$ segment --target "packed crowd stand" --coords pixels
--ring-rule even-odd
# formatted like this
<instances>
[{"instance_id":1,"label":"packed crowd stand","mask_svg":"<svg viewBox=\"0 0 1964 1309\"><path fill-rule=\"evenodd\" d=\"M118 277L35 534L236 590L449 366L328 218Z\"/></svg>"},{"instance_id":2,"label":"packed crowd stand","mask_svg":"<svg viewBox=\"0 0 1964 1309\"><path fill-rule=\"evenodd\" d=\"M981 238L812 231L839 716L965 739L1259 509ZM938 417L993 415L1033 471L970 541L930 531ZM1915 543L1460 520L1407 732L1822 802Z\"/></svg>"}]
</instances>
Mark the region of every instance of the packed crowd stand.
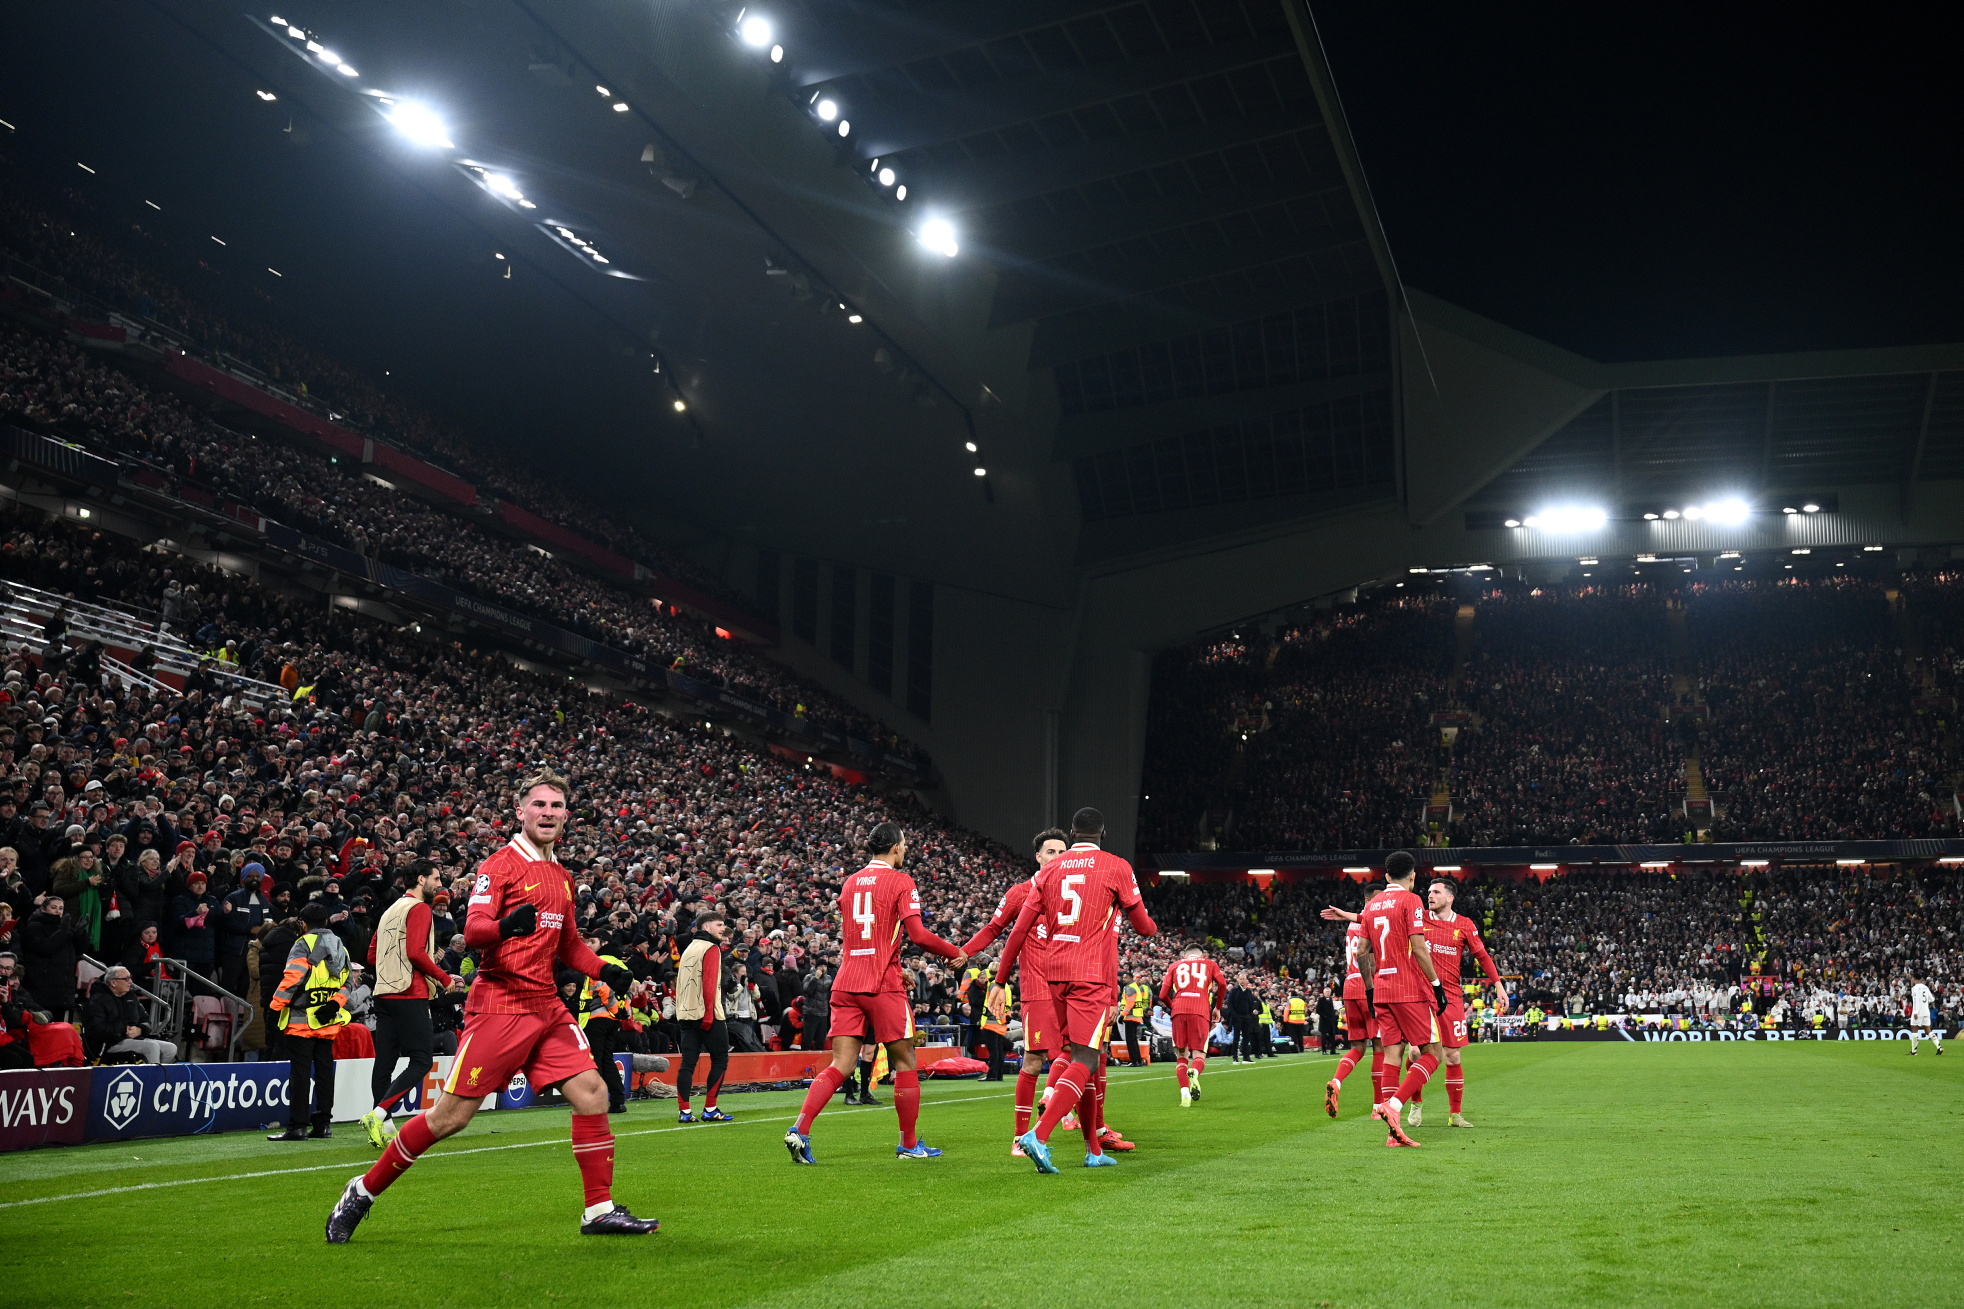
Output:
<instances>
[{"instance_id":1,"label":"packed crowd stand","mask_svg":"<svg viewBox=\"0 0 1964 1309\"><path fill-rule=\"evenodd\" d=\"M1715 840L1911 839L1955 835L1960 829L1948 736L1964 659L1964 584L1951 572L1906 577L1900 618L1877 578L1845 574L1771 580L1564 586L1487 583L1465 599L1475 612L1463 662L1449 618L1459 600L1401 591L1266 637L1252 630L1161 656L1155 673L1141 821L1144 846L1168 853L1217 845L1240 850L1379 849L1426 842L1426 803L1443 790L1453 802L1452 820L1435 834L1453 846L1540 846L1674 842L1699 829ZM1716 813L1707 826L1686 815L1686 760L1696 752ZM1682 641L1667 620L1668 605L1683 607ZM1905 646L1905 630L1920 634L1921 660Z\"/></svg>"},{"instance_id":2,"label":"packed crowd stand","mask_svg":"<svg viewBox=\"0 0 1964 1309\"><path fill-rule=\"evenodd\" d=\"M439 581L782 710L919 758L919 751L888 728L768 659L716 634L713 625L615 586L459 516L379 485L330 456L228 430L160 389L61 339L0 320L0 419L61 436L224 494L306 534ZM164 604L161 594L140 600L146 610Z\"/></svg>"},{"instance_id":3,"label":"packed crowd stand","mask_svg":"<svg viewBox=\"0 0 1964 1309\"><path fill-rule=\"evenodd\" d=\"M1869 1024L1903 1019L1913 978L1927 981L1948 1013L1964 1011L1964 942L1957 929L1964 906L1964 874L1947 868L1885 872L1829 867L1734 872L1578 871L1543 881L1469 877L1460 882L1454 908L1473 919L1518 999L1553 1014L1666 1014L1708 1024L1751 1020L1795 1027ZM1155 920L1284 976L1295 992L1318 996L1341 979L1344 925L1319 917L1326 904L1357 912L1376 883L1306 877L1265 888L1249 882L1161 883L1148 897Z\"/></svg>"}]
</instances>

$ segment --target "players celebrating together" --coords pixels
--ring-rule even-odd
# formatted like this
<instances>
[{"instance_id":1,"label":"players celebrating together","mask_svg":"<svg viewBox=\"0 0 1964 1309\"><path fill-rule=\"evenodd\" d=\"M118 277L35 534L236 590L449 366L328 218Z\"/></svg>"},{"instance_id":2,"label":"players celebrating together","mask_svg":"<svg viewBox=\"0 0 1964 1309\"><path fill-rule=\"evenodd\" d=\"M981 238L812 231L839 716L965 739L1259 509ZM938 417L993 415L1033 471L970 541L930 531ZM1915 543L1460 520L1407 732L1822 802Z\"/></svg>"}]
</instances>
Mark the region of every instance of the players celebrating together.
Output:
<instances>
[{"instance_id":1,"label":"players celebrating together","mask_svg":"<svg viewBox=\"0 0 1964 1309\"><path fill-rule=\"evenodd\" d=\"M958 947L924 925L919 891L906 871L907 833L893 822L879 823L868 836L866 865L847 878L837 901L842 956L830 993L831 1063L815 1077L784 1143L795 1164L815 1164L811 1135L816 1118L856 1069L864 1047L883 1046L894 1076L899 1160L931 1160L942 1155L916 1132L921 1101L912 1006L899 961L903 937L958 968L1007 933L984 1004L991 1021L1006 1029L1011 994L1019 1001L1026 1053L1016 1082L1012 1154L1053 1175L1052 1134L1075 1123L1085 1142L1084 1167L1105 1168L1132 1145L1103 1123L1105 1068L1119 993L1119 938L1124 922L1147 938L1157 934L1129 863L1103 849L1105 822L1097 809L1076 812L1069 833L1047 829L1033 841L1036 871L1006 892L989 921ZM375 1203L433 1144L464 1129L482 1103L520 1073L540 1090L557 1088L571 1109L571 1142L585 1190L582 1235L646 1235L660 1225L637 1217L613 1200L614 1139L608 1124L609 1097L587 1042L559 996L554 970L571 970L625 993L635 981L624 967L595 953L575 930L575 884L554 855L570 815L568 782L548 770L524 780L516 796L518 835L479 866L463 937L481 956L465 1007L466 1029L440 1099L389 1137L375 1166L347 1183L325 1226L329 1243L347 1243ZM1346 920L1343 1007L1348 1046L1325 1090L1325 1109L1335 1118L1344 1081L1368 1051L1373 1054L1374 1118L1386 1124L1388 1147L1416 1147L1406 1128L1420 1125L1422 1088L1438 1066L1445 1065L1451 1127L1470 1126L1461 1114L1468 1019L1461 978L1467 958L1477 960L1503 1014L1508 995L1473 922L1454 911L1454 884L1436 879L1418 899L1414 857L1400 850L1387 859L1387 879L1357 915L1331 906L1323 917ZM1220 966L1200 947L1188 947L1165 971L1158 995L1170 1018L1180 1107L1199 1103L1210 1038L1229 988ZM1916 1025L1928 1029L1929 990L1918 982ZM1037 1100L1048 1056L1049 1086Z\"/></svg>"}]
</instances>

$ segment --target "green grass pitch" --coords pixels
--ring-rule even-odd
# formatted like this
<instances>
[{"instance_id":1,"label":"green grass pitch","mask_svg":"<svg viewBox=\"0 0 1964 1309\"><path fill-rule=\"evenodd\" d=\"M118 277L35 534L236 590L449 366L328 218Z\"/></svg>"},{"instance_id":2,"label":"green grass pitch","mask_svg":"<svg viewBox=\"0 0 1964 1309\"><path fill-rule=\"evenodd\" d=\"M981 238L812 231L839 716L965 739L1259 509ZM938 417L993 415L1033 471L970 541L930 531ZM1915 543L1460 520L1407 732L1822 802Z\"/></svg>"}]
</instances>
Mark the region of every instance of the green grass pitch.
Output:
<instances>
[{"instance_id":1,"label":"green grass pitch","mask_svg":"<svg viewBox=\"0 0 1964 1309\"><path fill-rule=\"evenodd\" d=\"M483 1115L465 1135L437 1147L381 1201L349 1247L324 1246L321 1223L342 1183L373 1157L354 1128L325 1143L277 1147L249 1134L52 1149L0 1157L0 1280L7 1306L454 1305L925 1306L1188 1306L1955 1305L1964 1302L1964 1050L1913 1057L1898 1042L1746 1045L1547 1043L1469 1049L1467 1112L1476 1130L1418 1129L1423 1151L1386 1150L1368 1109L1368 1067L1351 1078L1344 1117L1332 1123L1320 1109L1330 1058L1288 1057L1239 1068L1213 1060L1201 1106L1179 1108L1170 1067L1115 1071L1107 1115L1140 1145L1114 1169L1083 1171L1065 1133L1055 1139L1063 1174L1044 1178L1008 1153L1011 1084L928 1084L921 1128L947 1156L928 1163L895 1161L892 1108L827 1110L813 1136L819 1167L795 1168L778 1142L799 1098L791 1092L730 1097L737 1124L676 1128L671 1114L642 1103L619 1119L617 1197L664 1228L646 1240L578 1237L580 1194L560 1110ZM1432 1124L1444 1124L1444 1086L1426 1100Z\"/></svg>"}]
</instances>

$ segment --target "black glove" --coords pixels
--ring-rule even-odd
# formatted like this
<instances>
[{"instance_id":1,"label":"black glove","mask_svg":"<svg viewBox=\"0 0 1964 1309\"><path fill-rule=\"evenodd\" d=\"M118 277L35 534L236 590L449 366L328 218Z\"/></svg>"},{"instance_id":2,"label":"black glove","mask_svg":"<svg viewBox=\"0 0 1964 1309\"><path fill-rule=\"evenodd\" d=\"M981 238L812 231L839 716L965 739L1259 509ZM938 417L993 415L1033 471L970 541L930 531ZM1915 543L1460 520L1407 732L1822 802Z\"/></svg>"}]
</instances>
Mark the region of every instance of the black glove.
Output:
<instances>
[{"instance_id":1,"label":"black glove","mask_svg":"<svg viewBox=\"0 0 1964 1309\"><path fill-rule=\"evenodd\" d=\"M1442 982L1435 981L1432 985L1437 1012L1442 1015L1446 1012L1448 1005L1448 999Z\"/></svg>"},{"instance_id":2,"label":"black glove","mask_svg":"<svg viewBox=\"0 0 1964 1309\"><path fill-rule=\"evenodd\" d=\"M528 936L537 930L537 907L527 902L499 920L499 936L505 939Z\"/></svg>"},{"instance_id":3,"label":"black glove","mask_svg":"<svg viewBox=\"0 0 1964 1309\"><path fill-rule=\"evenodd\" d=\"M626 968L618 964L604 963L598 974L598 980L606 985L618 995L623 995L636 983L633 974Z\"/></svg>"},{"instance_id":4,"label":"black glove","mask_svg":"<svg viewBox=\"0 0 1964 1309\"><path fill-rule=\"evenodd\" d=\"M340 1001L331 999L309 1010L313 1026L322 1027L334 1024L341 1015L342 1007Z\"/></svg>"}]
</instances>

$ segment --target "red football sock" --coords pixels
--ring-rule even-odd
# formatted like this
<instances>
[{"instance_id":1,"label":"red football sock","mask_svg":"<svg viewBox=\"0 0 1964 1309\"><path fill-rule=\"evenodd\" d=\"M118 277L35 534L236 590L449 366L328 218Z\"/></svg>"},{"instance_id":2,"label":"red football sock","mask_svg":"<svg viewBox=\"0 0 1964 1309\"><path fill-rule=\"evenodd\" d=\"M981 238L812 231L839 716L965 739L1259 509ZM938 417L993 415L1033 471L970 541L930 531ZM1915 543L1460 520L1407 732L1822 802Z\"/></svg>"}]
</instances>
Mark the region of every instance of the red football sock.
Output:
<instances>
[{"instance_id":1,"label":"red football sock","mask_svg":"<svg viewBox=\"0 0 1964 1309\"><path fill-rule=\"evenodd\" d=\"M1464 1082L1463 1065L1454 1064L1447 1067L1445 1079L1449 1103L1449 1112L1455 1115L1460 1114L1462 1105Z\"/></svg>"},{"instance_id":2,"label":"red football sock","mask_svg":"<svg viewBox=\"0 0 1964 1309\"><path fill-rule=\"evenodd\" d=\"M1061 1057L1051 1060L1046 1081L1046 1089L1054 1088L1065 1070L1069 1065L1069 1061Z\"/></svg>"},{"instance_id":3,"label":"red football sock","mask_svg":"<svg viewBox=\"0 0 1964 1309\"><path fill-rule=\"evenodd\" d=\"M1192 1072L1197 1075L1204 1073L1207 1061L1204 1053L1194 1055L1192 1059Z\"/></svg>"},{"instance_id":4,"label":"red football sock","mask_svg":"<svg viewBox=\"0 0 1964 1309\"><path fill-rule=\"evenodd\" d=\"M1183 1057L1176 1062L1176 1077L1179 1088L1185 1089L1189 1087L1189 1067L1187 1059Z\"/></svg>"},{"instance_id":5,"label":"red football sock","mask_svg":"<svg viewBox=\"0 0 1964 1309\"><path fill-rule=\"evenodd\" d=\"M705 1111L716 1108L721 1084L719 1080L709 1084L706 1090L704 1099Z\"/></svg>"},{"instance_id":6,"label":"red football sock","mask_svg":"<svg viewBox=\"0 0 1964 1309\"><path fill-rule=\"evenodd\" d=\"M1374 1091L1374 1103L1382 1103L1385 1097L1384 1084L1385 1075L1384 1054L1382 1050L1373 1051L1372 1076Z\"/></svg>"},{"instance_id":7,"label":"red football sock","mask_svg":"<svg viewBox=\"0 0 1964 1309\"><path fill-rule=\"evenodd\" d=\"M1342 1055L1333 1078L1341 1084L1354 1069L1359 1061L1362 1052L1355 1048L1351 1048Z\"/></svg>"},{"instance_id":8,"label":"red football sock","mask_svg":"<svg viewBox=\"0 0 1964 1309\"><path fill-rule=\"evenodd\" d=\"M1427 1054L1421 1056L1411 1066L1397 1090L1396 1097L1403 1103L1409 1103L1418 1093L1440 1062L1436 1057Z\"/></svg>"},{"instance_id":9,"label":"red football sock","mask_svg":"<svg viewBox=\"0 0 1964 1309\"><path fill-rule=\"evenodd\" d=\"M425 1115L419 1113L406 1122L363 1178L363 1186L371 1196L379 1195L418 1159L437 1139L425 1121Z\"/></svg>"},{"instance_id":10,"label":"red football sock","mask_svg":"<svg viewBox=\"0 0 1964 1309\"><path fill-rule=\"evenodd\" d=\"M803 1103L795 1129L800 1133L809 1134L813 1121L844 1082L845 1078L834 1066L829 1065L816 1075Z\"/></svg>"},{"instance_id":11,"label":"red football sock","mask_svg":"<svg viewBox=\"0 0 1964 1309\"><path fill-rule=\"evenodd\" d=\"M893 1102L899 1122L901 1137L901 1145L905 1148L911 1148L917 1144L916 1130L920 1104L920 1090L917 1070L896 1071L894 1078Z\"/></svg>"},{"instance_id":12,"label":"red football sock","mask_svg":"<svg viewBox=\"0 0 1964 1309\"><path fill-rule=\"evenodd\" d=\"M1036 1095L1037 1075L1019 1069L1015 1091L1015 1135L1020 1136L1028 1130Z\"/></svg>"},{"instance_id":13,"label":"red football sock","mask_svg":"<svg viewBox=\"0 0 1964 1309\"><path fill-rule=\"evenodd\" d=\"M1036 1130L1038 1141L1047 1144L1058 1123L1076 1107L1090 1078L1090 1070L1074 1060L1066 1063L1064 1071L1057 1079L1053 1093Z\"/></svg>"},{"instance_id":14,"label":"red football sock","mask_svg":"<svg viewBox=\"0 0 1964 1309\"><path fill-rule=\"evenodd\" d=\"M614 1151L615 1139L610 1129L607 1113L594 1114L571 1114L571 1134L572 1148L582 1176L586 1206L610 1202L614 1167Z\"/></svg>"},{"instance_id":15,"label":"red football sock","mask_svg":"<svg viewBox=\"0 0 1964 1309\"><path fill-rule=\"evenodd\" d=\"M1080 1125L1090 1153L1100 1152L1099 1139L1103 1123L1102 1112L1104 1085L1104 1073L1102 1068L1092 1076L1080 1101Z\"/></svg>"}]
</instances>

